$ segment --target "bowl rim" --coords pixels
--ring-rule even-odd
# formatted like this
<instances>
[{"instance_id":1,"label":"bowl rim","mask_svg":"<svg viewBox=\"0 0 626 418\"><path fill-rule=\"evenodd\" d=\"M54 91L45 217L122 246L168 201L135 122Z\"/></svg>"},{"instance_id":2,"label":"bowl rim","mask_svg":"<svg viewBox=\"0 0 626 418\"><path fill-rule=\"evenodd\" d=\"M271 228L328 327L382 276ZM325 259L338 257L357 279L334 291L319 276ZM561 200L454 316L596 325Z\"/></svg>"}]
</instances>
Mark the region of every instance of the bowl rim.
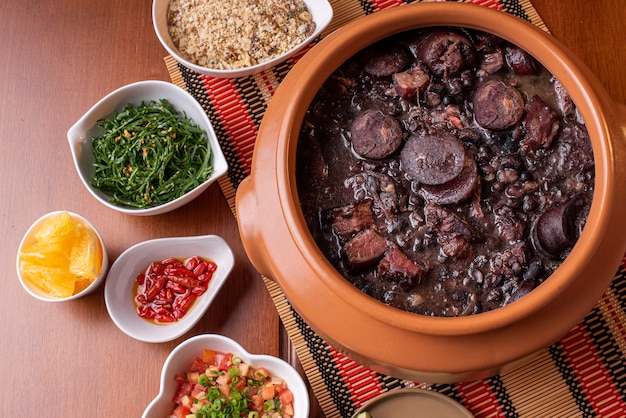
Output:
<instances>
[{"instance_id":1,"label":"bowl rim","mask_svg":"<svg viewBox=\"0 0 626 418\"><path fill-rule=\"evenodd\" d=\"M252 66L238 69L226 70L214 69L197 65L183 57L174 45L167 29L167 23L166 16L167 12L166 5L169 5L169 0L153 0L152 9L152 18L154 31L162 46L177 62L188 68L201 74L219 78L236 78L254 75L265 70L283 63L303 49L312 42L324 31L331 21L333 17L333 8L328 0L303 0L309 10L313 16L316 27L313 33L309 36L301 43L293 48L289 51L279 56Z\"/></svg>"},{"instance_id":2,"label":"bowl rim","mask_svg":"<svg viewBox=\"0 0 626 418\"><path fill-rule=\"evenodd\" d=\"M227 280L234 267L234 254L225 240L217 235L198 235L194 236L169 237L152 239L139 242L126 249L114 262L108 272L104 294L106 307L111 319L120 330L130 337L143 342L154 343L170 342L188 332L201 320ZM132 297L134 281L138 273L145 270L150 263L172 257L187 258L194 255L213 260L217 265L217 269L210 281L207 291L197 299L190 311L177 322L159 325L139 317Z\"/></svg>"},{"instance_id":3,"label":"bowl rim","mask_svg":"<svg viewBox=\"0 0 626 418\"><path fill-rule=\"evenodd\" d=\"M35 298L42 301L55 303L60 302L64 302L77 299L90 294L100 287L106 276L109 265L109 260L107 251L102 236L95 226L86 218L74 212L67 210L56 210L44 214L34 221L26 231L23 236L18 247L16 262L18 280L26 292ZM98 275L91 284L81 291L66 298L57 298L47 295L42 291L22 277L20 270L20 254L23 247L32 237L33 232L44 220L65 211L75 220L77 220L89 228L95 233L102 251L102 261L100 271Z\"/></svg>"},{"instance_id":4,"label":"bowl rim","mask_svg":"<svg viewBox=\"0 0 626 418\"><path fill-rule=\"evenodd\" d=\"M173 373L183 373L186 370L174 370L169 374L171 368L175 367L174 363L184 361L178 356L192 354L185 363L191 364L194 357L200 354L203 347L223 352L232 352L255 367L264 366L272 373L284 379L288 384L288 388L294 392L294 406L296 413L295 418L303 418L308 417L310 406L310 401L307 388L303 378L294 367L281 358L264 354L254 354L246 350L236 341L226 336L218 334L200 334L184 341L174 348L164 361L160 377L159 391L143 412L142 418L150 418L152 409L161 406L158 404L167 402L173 406L173 401L164 398L167 392L166 387L174 385ZM287 378L283 375L284 371L288 374Z\"/></svg>"},{"instance_id":5,"label":"bowl rim","mask_svg":"<svg viewBox=\"0 0 626 418\"><path fill-rule=\"evenodd\" d=\"M67 131L67 138L75 168L84 186L95 199L105 206L118 212L131 215L144 216L163 214L181 207L197 197L228 171L228 164L220 145L219 141L208 116L198 101L187 91L175 84L159 80L143 80L124 85L108 93L87 110ZM214 171L209 178L185 194L169 202L154 207L139 209L120 206L110 203L106 194L94 188L84 166L86 162L80 162L87 150L91 152L91 136L97 129L96 123L99 119L111 116L113 112L118 111L128 103L138 104L142 101L151 100L157 100L157 97L179 102L184 102L184 105L172 103L179 112L191 117L190 113L194 114L193 121L205 131L208 143L211 147Z\"/></svg>"},{"instance_id":6,"label":"bowl rim","mask_svg":"<svg viewBox=\"0 0 626 418\"><path fill-rule=\"evenodd\" d=\"M588 103L602 101L585 77L589 75L586 67L569 52L560 42L532 24L509 14L479 5L447 3L417 3L384 10L352 22L325 38L296 64L296 68L308 68L308 72L298 72L298 84L315 87L308 90L294 88L288 75L283 83L290 92L291 102L285 110L284 119L290 121L289 126L283 127L285 134L278 135L278 149L288 150L277 160L278 186L281 202L290 209L284 211L288 228L300 252L312 255L309 265L323 284L330 289L342 289L334 292L346 303L376 318L382 314L391 325L410 331L438 335L466 335L485 332L509 325L544 307L571 285L576 276L567 273L584 269L589 263L589 255L593 254L608 224L608 218L601 215L615 198L615 191L608 186L609 173L613 168L611 162L606 119ZM518 45L532 54L541 56L539 60L568 90L588 127L593 147L596 177L592 204L586 225L570 254L558 269L543 283L521 300L489 312L461 317L427 317L391 308L361 292L332 267L315 243L304 220L295 186L295 153L298 134L304 114L320 86L336 68L364 47L384 38L406 30L433 26L464 27L490 32Z\"/></svg>"}]
</instances>

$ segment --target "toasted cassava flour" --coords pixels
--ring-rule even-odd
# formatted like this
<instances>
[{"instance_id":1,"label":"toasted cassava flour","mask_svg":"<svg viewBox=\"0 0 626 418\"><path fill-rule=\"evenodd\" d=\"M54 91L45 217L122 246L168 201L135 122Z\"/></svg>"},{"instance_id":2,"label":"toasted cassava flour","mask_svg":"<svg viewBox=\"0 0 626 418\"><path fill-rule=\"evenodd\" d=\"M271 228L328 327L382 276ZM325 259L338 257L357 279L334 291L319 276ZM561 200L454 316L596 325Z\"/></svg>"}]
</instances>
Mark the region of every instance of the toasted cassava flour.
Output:
<instances>
[{"instance_id":1,"label":"toasted cassava flour","mask_svg":"<svg viewBox=\"0 0 626 418\"><path fill-rule=\"evenodd\" d=\"M183 57L198 65L210 68L223 70L243 68L267 61L287 52L302 42L314 32L315 26L311 15L302 0L171 0L168 13L169 32L174 43Z\"/></svg>"}]
</instances>

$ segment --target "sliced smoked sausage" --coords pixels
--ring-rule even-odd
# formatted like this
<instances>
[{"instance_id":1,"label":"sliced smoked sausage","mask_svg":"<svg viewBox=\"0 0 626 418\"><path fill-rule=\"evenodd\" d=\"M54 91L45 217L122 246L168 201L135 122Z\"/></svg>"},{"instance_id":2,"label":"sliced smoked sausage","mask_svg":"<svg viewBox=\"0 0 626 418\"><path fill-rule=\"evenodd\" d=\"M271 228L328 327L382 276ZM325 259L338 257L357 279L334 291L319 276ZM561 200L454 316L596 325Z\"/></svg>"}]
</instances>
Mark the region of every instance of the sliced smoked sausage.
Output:
<instances>
[{"instance_id":1,"label":"sliced smoked sausage","mask_svg":"<svg viewBox=\"0 0 626 418\"><path fill-rule=\"evenodd\" d=\"M427 200L440 205L456 204L464 201L472 196L476 187L479 182L479 178L476 164L473 158L467 156L465 166L460 175L449 181L440 185L422 185L422 193Z\"/></svg>"},{"instance_id":2,"label":"sliced smoked sausage","mask_svg":"<svg viewBox=\"0 0 626 418\"><path fill-rule=\"evenodd\" d=\"M409 52L404 46L396 44L389 45L387 44L379 44L367 50L364 56L364 71L375 77L381 77L390 76L405 69L411 61L411 56Z\"/></svg>"},{"instance_id":3,"label":"sliced smoked sausage","mask_svg":"<svg viewBox=\"0 0 626 418\"><path fill-rule=\"evenodd\" d=\"M384 158L392 154L400 147L402 139L402 129L400 125L393 117L375 109L368 109L357 115L350 128L352 145L355 152L360 156L364 158L379 159Z\"/></svg>"},{"instance_id":4,"label":"sliced smoked sausage","mask_svg":"<svg viewBox=\"0 0 626 418\"><path fill-rule=\"evenodd\" d=\"M556 206L543 213L537 220L533 226L532 235L533 244L538 251L551 258L556 259L561 259L574 245L578 237L578 233L575 224L579 211L583 204L582 199L575 198Z\"/></svg>"},{"instance_id":5,"label":"sliced smoked sausage","mask_svg":"<svg viewBox=\"0 0 626 418\"><path fill-rule=\"evenodd\" d=\"M475 119L478 124L484 128L498 130L503 130L513 126L520 121L524 113L525 103L521 94L515 87L505 84L502 80L491 79L478 86L472 100Z\"/></svg>"},{"instance_id":6,"label":"sliced smoked sausage","mask_svg":"<svg viewBox=\"0 0 626 418\"><path fill-rule=\"evenodd\" d=\"M475 60L475 50L469 38L459 31L449 30L436 30L426 35L419 45L417 51L418 58L427 65L434 74L440 77L446 75L459 72L467 68L471 68Z\"/></svg>"},{"instance_id":7,"label":"sliced smoked sausage","mask_svg":"<svg viewBox=\"0 0 626 418\"><path fill-rule=\"evenodd\" d=\"M455 178L463 171L465 164L465 151L463 145L452 133L440 132L432 135L413 135L406 142L401 152L401 164L411 179L427 185L440 185L450 181Z\"/></svg>"}]
</instances>

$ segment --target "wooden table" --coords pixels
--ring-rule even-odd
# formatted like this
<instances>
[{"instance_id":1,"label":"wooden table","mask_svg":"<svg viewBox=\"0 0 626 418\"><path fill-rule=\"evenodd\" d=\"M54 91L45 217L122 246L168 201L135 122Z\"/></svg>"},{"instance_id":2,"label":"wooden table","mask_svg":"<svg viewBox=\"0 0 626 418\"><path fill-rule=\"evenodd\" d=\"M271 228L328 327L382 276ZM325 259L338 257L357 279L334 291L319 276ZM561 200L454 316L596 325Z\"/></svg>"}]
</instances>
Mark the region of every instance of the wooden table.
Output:
<instances>
[{"instance_id":1,"label":"wooden table","mask_svg":"<svg viewBox=\"0 0 626 418\"><path fill-rule=\"evenodd\" d=\"M262 281L249 263L239 237L236 222L217 184L188 206L164 215L144 218L122 215L105 209L87 193L75 172L66 139L66 131L88 108L109 92L125 84L146 79L170 80L163 59L166 53L158 42L151 24L151 1L101 0L4 0L0 12L0 144L0 196L4 238L0 241L3 290L0 306L0 377L0 415L60 417L97 416L139 416L157 392L161 366L168 353L185 338L202 333L219 333L234 338L250 351L278 355L294 362L274 307ZM217 233L229 241L236 258L236 269L203 320L185 336L167 344L146 344L127 337L111 321L105 307L102 287L93 295L71 303L51 304L32 299L19 285L15 270L15 258L19 241L30 224L42 214L59 209L74 211L90 219L101 232L112 262L132 244L151 238ZM551 32L587 63L616 100L626 103L626 46L626 8L617 0L532 0ZM312 417L323 416L313 397Z\"/></svg>"}]
</instances>

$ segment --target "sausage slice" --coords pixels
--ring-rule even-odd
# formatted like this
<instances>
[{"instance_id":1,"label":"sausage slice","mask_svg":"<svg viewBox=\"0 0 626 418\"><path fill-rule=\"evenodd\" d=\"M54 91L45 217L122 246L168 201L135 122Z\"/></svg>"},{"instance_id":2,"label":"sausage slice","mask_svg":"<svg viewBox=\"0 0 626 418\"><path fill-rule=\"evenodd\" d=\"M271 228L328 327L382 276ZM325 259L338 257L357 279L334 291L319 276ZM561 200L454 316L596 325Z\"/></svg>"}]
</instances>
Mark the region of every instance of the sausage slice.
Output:
<instances>
[{"instance_id":1,"label":"sausage slice","mask_svg":"<svg viewBox=\"0 0 626 418\"><path fill-rule=\"evenodd\" d=\"M541 215L534 224L531 236L534 245L537 250L550 258L557 260L563 259L565 255L573 246L576 242L578 237L578 231L576 230L575 221L583 204L583 200L574 198L550 209Z\"/></svg>"},{"instance_id":2,"label":"sausage slice","mask_svg":"<svg viewBox=\"0 0 626 418\"><path fill-rule=\"evenodd\" d=\"M465 151L463 145L452 133L441 132L434 135L412 136L407 140L401 152L401 164L410 178L423 184L430 185L440 185L452 180L463 171L465 164Z\"/></svg>"},{"instance_id":3,"label":"sausage slice","mask_svg":"<svg viewBox=\"0 0 626 418\"><path fill-rule=\"evenodd\" d=\"M477 123L484 128L496 130L503 130L511 127L520 121L524 113L525 103L521 94L515 87L505 84L504 81L491 79L483 83L477 88L473 98L473 103L474 115Z\"/></svg>"},{"instance_id":4,"label":"sausage slice","mask_svg":"<svg viewBox=\"0 0 626 418\"><path fill-rule=\"evenodd\" d=\"M373 47L367 50L365 56L364 71L375 77L385 77L401 71L407 67L411 61L411 56L408 50L403 46L396 44L391 45L381 44Z\"/></svg>"},{"instance_id":5,"label":"sausage slice","mask_svg":"<svg viewBox=\"0 0 626 418\"><path fill-rule=\"evenodd\" d=\"M402 130L400 125L393 117L375 109L368 109L357 115L351 126L351 139L353 148L356 153L363 158L378 159L384 158L392 154L400 147L402 139Z\"/></svg>"},{"instance_id":6,"label":"sausage slice","mask_svg":"<svg viewBox=\"0 0 626 418\"><path fill-rule=\"evenodd\" d=\"M422 193L426 199L440 205L456 204L464 201L472 196L479 180L476 163L473 158L467 157L465 166L460 175L449 181L440 185L422 185Z\"/></svg>"},{"instance_id":7,"label":"sausage slice","mask_svg":"<svg viewBox=\"0 0 626 418\"><path fill-rule=\"evenodd\" d=\"M417 51L417 55L420 60L425 63L434 74L441 77L450 74L459 72L467 68L471 68L475 59L475 51L470 39L461 32L450 30L436 30L426 35L420 44Z\"/></svg>"}]
</instances>

